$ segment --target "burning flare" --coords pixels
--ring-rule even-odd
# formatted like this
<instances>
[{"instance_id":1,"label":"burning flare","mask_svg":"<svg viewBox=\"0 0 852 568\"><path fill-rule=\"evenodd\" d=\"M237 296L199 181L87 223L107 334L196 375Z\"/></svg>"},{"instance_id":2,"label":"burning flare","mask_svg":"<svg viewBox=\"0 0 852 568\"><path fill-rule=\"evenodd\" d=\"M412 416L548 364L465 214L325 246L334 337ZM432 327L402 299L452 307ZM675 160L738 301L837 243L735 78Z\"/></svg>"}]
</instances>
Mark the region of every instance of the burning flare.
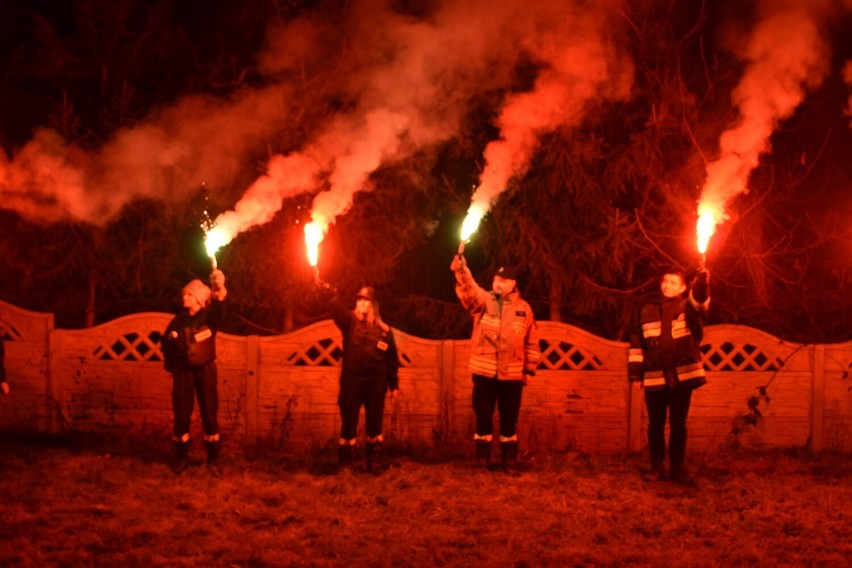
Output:
<instances>
[{"instance_id":1,"label":"burning flare","mask_svg":"<svg viewBox=\"0 0 852 568\"><path fill-rule=\"evenodd\" d=\"M324 238L326 230L318 221L312 221L304 226L304 230L307 256L309 264L313 267L317 267L318 261L318 247Z\"/></svg>"},{"instance_id":2,"label":"burning flare","mask_svg":"<svg viewBox=\"0 0 852 568\"><path fill-rule=\"evenodd\" d=\"M699 216L696 227L698 252L703 255L706 254L707 249L710 239L715 232L716 226L720 218L719 214L713 207L706 204L700 204L698 210Z\"/></svg>"},{"instance_id":3,"label":"burning flare","mask_svg":"<svg viewBox=\"0 0 852 568\"><path fill-rule=\"evenodd\" d=\"M214 227L206 231L205 238L205 247L208 255L214 268L217 266L216 253L221 247L227 245L232 239L223 229Z\"/></svg>"},{"instance_id":4,"label":"burning flare","mask_svg":"<svg viewBox=\"0 0 852 568\"><path fill-rule=\"evenodd\" d=\"M481 205L473 203L470 207L462 226L460 239L462 243L467 242L476 231L486 211Z\"/></svg>"}]
</instances>

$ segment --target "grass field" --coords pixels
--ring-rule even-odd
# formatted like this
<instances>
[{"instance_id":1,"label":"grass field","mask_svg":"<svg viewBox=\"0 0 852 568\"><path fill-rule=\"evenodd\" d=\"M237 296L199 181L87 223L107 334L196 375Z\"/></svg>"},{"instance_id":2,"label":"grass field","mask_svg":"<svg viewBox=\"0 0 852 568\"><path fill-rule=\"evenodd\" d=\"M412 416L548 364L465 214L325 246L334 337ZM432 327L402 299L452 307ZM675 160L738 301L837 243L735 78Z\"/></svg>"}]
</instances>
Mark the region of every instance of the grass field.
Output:
<instances>
[{"instance_id":1,"label":"grass field","mask_svg":"<svg viewBox=\"0 0 852 568\"><path fill-rule=\"evenodd\" d=\"M390 468L379 476L359 471L337 474L331 449L307 451L295 456L223 446L223 478L208 476L199 443L193 449L194 466L178 477L168 469L169 447L164 441L115 442L78 436L42 437L3 435L0 449L0 565L5 566L530 566L847 566L852 564L852 456L809 456L802 452L732 453L695 456L691 465L699 486L687 488L668 481L643 481L639 473L644 457L596 456L579 453L525 456L523 470L510 474L475 469L465 457L389 452Z\"/></svg>"}]
</instances>

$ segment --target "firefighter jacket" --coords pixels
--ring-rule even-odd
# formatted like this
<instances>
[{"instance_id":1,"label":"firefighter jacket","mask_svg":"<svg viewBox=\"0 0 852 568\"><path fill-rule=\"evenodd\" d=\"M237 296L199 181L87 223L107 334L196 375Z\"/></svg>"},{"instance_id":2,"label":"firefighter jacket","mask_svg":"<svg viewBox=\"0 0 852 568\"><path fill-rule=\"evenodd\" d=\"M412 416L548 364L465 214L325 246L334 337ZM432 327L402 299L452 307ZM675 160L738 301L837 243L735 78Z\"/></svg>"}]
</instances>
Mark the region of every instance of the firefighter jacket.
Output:
<instances>
[{"instance_id":1,"label":"firefighter jacket","mask_svg":"<svg viewBox=\"0 0 852 568\"><path fill-rule=\"evenodd\" d=\"M631 331L628 361L628 375L631 382L642 381L644 387L649 391L680 387L694 389L707 383L700 350L700 345L703 335L703 318L707 311L710 300L707 287L695 285L686 298L665 298L662 294L655 300L645 303L639 308Z\"/></svg>"},{"instance_id":2,"label":"firefighter jacket","mask_svg":"<svg viewBox=\"0 0 852 568\"><path fill-rule=\"evenodd\" d=\"M200 366L215 362L216 357L215 344L215 338L221 322L223 311L223 302L218 300L214 296L209 306L201 309L195 315L190 315L186 309L182 309L172 320L163 335L161 345L164 358L164 367L169 372L174 372L194 366Z\"/></svg>"},{"instance_id":3,"label":"firefighter jacket","mask_svg":"<svg viewBox=\"0 0 852 568\"><path fill-rule=\"evenodd\" d=\"M473 316L473 330L471 340L471 354L469 366L472 373L501 380L523 380L525 375L534 375L541 358L541 353L535 321L531 307L522 298L517 288L502 297L477 285L466 265L462 261L454 271L456 281L455 290L462 304Z\"/></svg>"}]
</instances>

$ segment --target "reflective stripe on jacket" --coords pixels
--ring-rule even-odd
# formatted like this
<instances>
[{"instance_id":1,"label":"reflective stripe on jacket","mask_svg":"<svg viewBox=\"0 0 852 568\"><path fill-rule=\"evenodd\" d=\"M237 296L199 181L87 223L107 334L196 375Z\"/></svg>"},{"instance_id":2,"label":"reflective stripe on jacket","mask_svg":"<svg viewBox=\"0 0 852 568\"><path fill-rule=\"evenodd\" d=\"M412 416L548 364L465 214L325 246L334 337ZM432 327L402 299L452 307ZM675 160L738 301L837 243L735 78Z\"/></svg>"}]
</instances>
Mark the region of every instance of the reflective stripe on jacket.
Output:
<instances>
[{"instance_id":1,"label":"reflective stripe on jacket","mask_svg":"<svg viewBox=\"0 0 852 568\"><path fill-rule=\"evenodd\" d=\"M471 312L474 322L471 347L470 368L472 373L504 380L523 380L524 374L533 375L541 359L541 354L535 321L531 307L522 299L517 289L502 297L477 285L468 268L464 266L456 272L456 292L463 306Z\"/></svg>"},{"instance_id":2,"label":"reflective stripe on jacket","mask_svg":"<svg viewBox=\"0 0 852 568\"><path fill-rule=\"evenodd\" d=\"M697 302L691 290L687 298L683 298L678 301L671 323L671 342L660 341L663 327L661 319L661 299L646 303L641 306L631 333L628 355L628 377L631 382L642 381L644 388L651 390L658 390L666 387L664 368L667 364L675 372L677 385L693 389L707 383L700 350L700 345L703 335L702 319L707 310L710 300L708 296L703 302ZM663 352L660 346L664 343L670 344L670 352Z\"/></svg>"}]
</instances>

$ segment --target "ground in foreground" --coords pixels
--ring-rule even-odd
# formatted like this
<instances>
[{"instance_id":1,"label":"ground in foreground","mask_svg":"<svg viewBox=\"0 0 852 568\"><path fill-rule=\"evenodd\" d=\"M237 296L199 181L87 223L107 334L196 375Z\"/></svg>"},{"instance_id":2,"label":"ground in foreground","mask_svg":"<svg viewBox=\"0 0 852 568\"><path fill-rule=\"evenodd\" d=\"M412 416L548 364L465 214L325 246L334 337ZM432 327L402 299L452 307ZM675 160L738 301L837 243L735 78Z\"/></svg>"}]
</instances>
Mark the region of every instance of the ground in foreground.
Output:
<instances>
[{"instance_id":1,"label":"ground in foreground","mask_svg":"<svg viewBox=\"0 0 852 568\"><path fill-rule=\"evenodd\" d=\"M35 440L5 437L0 444L0 565L241 566L497 566L839 566L852 564L852 482L852 456L809 456L803 452L731 453L695 456L692 465L696 488L659 480L643 481L638 472L645 462L641 457L594 456L577 453L525 457L523 470L508 474L475 469L467 459L396 453L389 456L390 468L378 476L356 469L338 475L331 451L313 452L309 459L224 447L222 478L208 475L200 448L194 449L195 465L178 477L169 470L167 448L52 438Z\"/></svg>"}]
</instances>

